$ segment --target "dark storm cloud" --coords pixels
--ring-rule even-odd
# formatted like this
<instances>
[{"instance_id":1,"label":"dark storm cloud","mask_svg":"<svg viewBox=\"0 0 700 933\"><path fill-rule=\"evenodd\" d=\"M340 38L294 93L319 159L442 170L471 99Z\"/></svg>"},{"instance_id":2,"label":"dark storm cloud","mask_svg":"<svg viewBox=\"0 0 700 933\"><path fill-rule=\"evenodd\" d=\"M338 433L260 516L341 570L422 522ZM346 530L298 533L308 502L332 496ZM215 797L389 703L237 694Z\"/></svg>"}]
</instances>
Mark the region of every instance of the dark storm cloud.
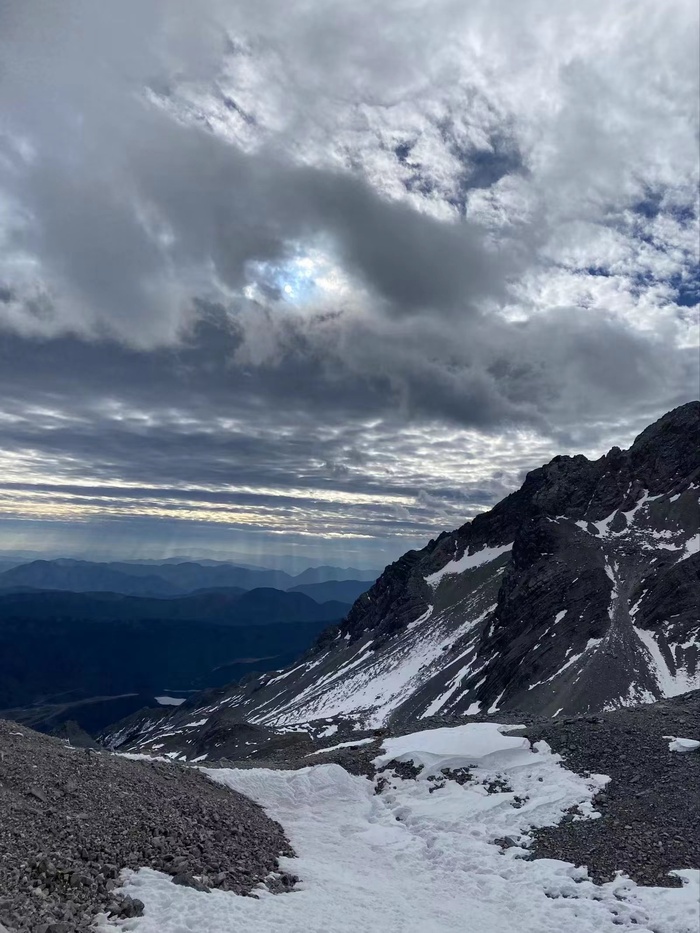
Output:
<instances>
[{"instance_id":1,"label":"dark storm cloud","mask_svg":"<svg viewBox=\"0 0 700 933\"><path fill-rule=\"evenodd\" d=\"M236 292L247 282L251 261L279 261L320 237L330 242L342 267L367 287L370 313L357 320L348 312L310 321L286 320L264 308L246 309L233 297L229 305L240 345L237 359L246 375L231 375L231 357L219 362L229 388L241 377L264 397L337 404L340 410L375 411L398 404L405 415L436 416L486 428L512 422L553 430L571 417L579 398L596 399L604 409L634 397L675 398L684 386L663 385L669 354L652 335L646 339L603 316L539 315L523 326L476 310L479 302L505 299L508 279L530 253L532 233L500 253L484 246L484 231L470 221L442 222L404 203L388 201L358 176L296 164L270 146L251 154L201 128L182 123L143 97L144 84L156 82L176 66L211 76L223 42L223 30L210 24L198 29L183 4L127 3L117 14L80 2L67 5L73 16L12 10L0 43L9 56L0 98L7 105L9 142L21 137L33 150L30 156L9 153L5 178L25 212L13 242L32 256L46 279L41 302L24 306L13 282L3 287L31 332L59 333L66 329L98 337L110 335L132 346L150 348L180 341L198 317L197 295L223 285ZM356 32L358 18L338 16L325 35L337 37L342 24ZM301 44L316 41L320 51L331 47L318 29L311 29ZM413 311L414 322L383 323L386 312L400 318ZM254 343L263 330L266 348L262 355ZM208 351L220 359L218 336ZM227 338L222 346L236 353L235 342Z\"/></svg>"},{"instance_id":2,"label":"dark storm cloud","mask_svg":"<svg viewBox=\"0 0 700 933\"><path fill-rule=\"evenodd\" d=\"M88 461L96 475L108 477L116 465L120 476L144 483L155 475L168 484L222 483L290 485L297 483L362 491L378 488L370 476L363 475L361 445L367 419L381 419L389 435L410 422L429 425L438 419L459 427L488 430L511 424L558 434L561 443L589 444L580 412L613 411L622 399L630 416L638 409L642 419L655 404L660 412L680 402L692 377L695 354L671 354L660 341L636 338L612 322L593 328L572 314L566 327L556 320L539 319L523 324L473 330L471 345L455 346L449 337L418 329L407 320L400 341L377 343L375 332L353 329L336 352L302 334L296 341L285 331L281 339L298 348L270 366L244 367L230 364L240 348L240 336L222 316L198 327L188 347L141 352L116 344L90 343L70 337L48 342L5 337L0 348L0 389L6 413L21 420L3 424L3 435L8 446L41 447L47 456L70 451L79 470ZM51 430L30 412L41 409ZM312 367L308 361L323 357L322 364Z\"/></svg>"},{"instance_id":3,"label":"dark storm cloud","mask_svg":"<svg viewBox=\"0 0 700 933\"><path fill-rule=\"evenodd\" d=\"M18 244L36 256L66 291L66 297L84 308L82 324L87 330L110 332L136 346L172 342L194 296L200 269L210 268L221 282L233 289L241 289L249 262L279 260L320 237L329 242L340 263L395 314L421 309L473 314L473 300L503 293L504 273L514 262L488 253L474 224L440 222L401 203L387 202L363 181L344 174L288 165L266 154L247 155L200 129L180 125L164 114L145 105L139 117L142 126L134 153L120 152L129 161L106 172L101 152L86 166L45 154L17 170L14 183L33 219L18 237Z\"/></svg>"},{"instance_id":4,"label":"dark storm cloud","mask_svg":"<svg viewBox=\"0 0 700 933\"><path fill-rule=\"evenodd\" d=\"M503 293L504 270L514 263L485 250L477 225L440 222L401 203L390 203L360 179L344 173L294 165L274 151L244 152L203 129L178 122L144 95L146 82L158 84L156 70L174 66L157 55L163 4L126 5L117 18L107 11L75 2L66 8L76 14L64 21L48 10L11 11L0 44L6 63L0 94L6 121L5 158L0 177L20 206L12 245L35 258L52 311L45 314L48 333L67 328L93 334L111 334L138 347L173 342L191 316L192 301L207 275L236 290L244 284L249 261L277 260L320 236L329 241L341 264L394 313L423 309L470 312L475 298ZM183 62L189 69L191 48L185 47Z\"/></svg>"}]
</instances>

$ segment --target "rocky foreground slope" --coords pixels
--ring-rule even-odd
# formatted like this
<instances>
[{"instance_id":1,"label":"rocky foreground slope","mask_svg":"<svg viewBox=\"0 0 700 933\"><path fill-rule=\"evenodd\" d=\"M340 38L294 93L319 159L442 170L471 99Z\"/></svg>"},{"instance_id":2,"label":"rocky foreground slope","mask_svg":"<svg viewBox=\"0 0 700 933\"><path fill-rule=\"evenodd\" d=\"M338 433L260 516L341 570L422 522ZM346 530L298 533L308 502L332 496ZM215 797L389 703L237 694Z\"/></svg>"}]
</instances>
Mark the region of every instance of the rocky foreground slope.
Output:
<instances>
[{"instance_id":1,"label":"rocky foreground slope","mask_svg":"<svg viewBox=\"0 0 700 933\"><path fill-rule=\"evenodd\" d=\"M471 714L515 710L552 716L601 711L676 695L700 686L700 402L692 402L669 413L644 431L628 451L615 448L595 462L582 456L559 457L527 475L523 486L488 512L391 564L369 591L359 598L341 625L323 634L316 647L294 666L194 698L176 712L159 718L138 716L112 730L106 738L112 746L166 749L186 757L214 754L244 722L263 730L330 729L347 720L368 728L414 723L438 714Z\"/></svg>"},{"instance_id":2,"label":"rocky foreground slope","mask_svg":"<svg viewBox=\"0 0 700 933\"><path fill-rule=\"evenodd\" d=\"M411 875L410 851L432 852L423 867L427 876L443 878L453 872L470 893L457 886L463 904L480 911L504 873L510 878L514 870L508 857L515 851L520 859L561 859L585 868L598 883L612 880L620 870L638 883L671 887L681 885L676 871L698 868L698 826L700 823L700 751L679 754L669 746L669 736L700 737L700 690L674 699L599 715L555 718L527 716L519 729L506 712L500 718L531 760L509 762L470 742L463 729L440 729L434 734L460 753L459 765L444 769L419 751L433 746L431 731L396 739L406 732L405 726L364 734L351 732L313 741L307 734L288 734L265 758L211 762L213 783L194 768L161 761L132 761L105 753L83 750L0 721L0 932L86 933L98 911L123 921L126 930L147 901L143 928L161 933L160 920L167 914L168 930L210 930L208 922L192 923L192 917L217 917L217 929L257 929L255 919L278 917L264 929L290 929L289 919L302 911L302 923L293 929L309 929L306 911L320 901L329 905L329 917L337 918L337 897L345 890L342 859L328 875L315 876L313 856L320 853L307 848L318 822L331 818L328 832L337 856L339 827L356 839L366 837L367 855L381 853L380 866L392 880L409 886L422 879ZM560 863L541 863L556 867L557 883L546 887L546 897L563 898L562 909L572 906L568 898L608 902L605 929L642 923L643 928L693 933L692 899L684 919L676 912L665 926L645 925L641 911L607 889L580 883L586 874ZM229 788L275 787L274 773L282 769L286 818L276 813L299 846L299 869L295 860L283 861L289 875L276 870L278 856L292 854L281 828L252 802ZM250 898L223 899L186 890L218 887L245 894L263 880L285 903L269 907L277 898L264 899L266 913L250 910ZM427 845L410 846L431 813L436 831L465 808L474 823L449 832L433 852L430 819L427 823ZM535 864L532 874L516 871L521 887L506 888L515 905L525 890L529 903L543 897L537 881L545 874ZM357 798L371 818L365 833L357 831L362 823L337 821L336 792L346 804ZM560 768L543 739L562 756L565 767L585 777L572 800L560 795L574 776ZM123 896L121 868L159 868L166 875L127 873L127 890L133 897ZM338 765L365 778L351 792L340 768L310 768L309 765ZM422 798L421 819L402 830L410 802ZM464 722L464 715L434 717L424 723L432 728ZM477 871L470 860L469 840L483 833ZM373 912L364 929L394 929ZM307 899L285 893L293 888L297 871ZM377 845L379 822L385 824L391 845ZM418 756L394 751L397 743L419 750ZM352 901L364 902L361 885L353 889ZM458 861L447 843L461 840ZM250 765L273 770L249 772L251 781L244 779ZM591 808L588 793L579 796L581 786L595 792ZM306 797L313 787L322 789L319 799ZM581 920L580 930L603 929ZM420 908L430 913L439 905L430 901ZM495 822L483 824L485 807ZM287 778L297 772L311 783ZM298 810L307 812L301 823L295 819ZM645 903L632 891L632 903Z\"/></svg>"},{"instance_id":3,"label":"rocky foreground slope","mask_svg":"<svg viewBox=\"0 0 700 933\"><path fill-rule=\"evenodd\" d=\"M0 929L38 933L81 933L88 930L99 911L118 918L138 915L143 907L137 901L119 896L119 875L123 868L151 867L171 875L175 884L220 888L248 894L262 880L274 887L286 884L286 878L275 874L278 856L293 854L281 827L267 816L263 809L244 796L214 784L195 769L155 762L129 760L91 749L75 748L7 721L0 721Z\"/></svg>"}]
</instances>

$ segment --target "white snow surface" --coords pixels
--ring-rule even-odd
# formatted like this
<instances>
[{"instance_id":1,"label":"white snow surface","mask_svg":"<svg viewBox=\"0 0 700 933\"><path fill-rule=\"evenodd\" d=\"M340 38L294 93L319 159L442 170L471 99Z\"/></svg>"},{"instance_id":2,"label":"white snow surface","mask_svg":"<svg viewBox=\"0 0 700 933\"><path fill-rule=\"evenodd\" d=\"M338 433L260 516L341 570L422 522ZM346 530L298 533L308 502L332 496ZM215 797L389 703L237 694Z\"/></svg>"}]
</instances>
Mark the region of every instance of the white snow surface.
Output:
<instances>
[{"instance_id":1,"label":"white snow surface","mask_svg":"<svg viewBox=\"0 0 700 933\"><path fill-rule=\"evenodd\" d=\"M440 772L441 768L475 765L493 765L514 764L522 759L524 754L529 763L532 756L528 739L503 734L522 726L503 726L491 723L475 723L461 726L428 730L388 739L383 742L383 752L372 761L378 767L391 761L411 761L426 768L426 775Z\"/></svg>"},{"instance_id":2,"label":"white snow surface","mask_svg":"<svg viewBox=\"0 0 700 933\"><path fill-rule=\"evenodd\" d=\"M257 769L207 771L211 778L256 800L283 825L298 857L281 859L281 868L295 873L302 880L291 893L273 895L261 889L258 899L215 890L208 894L172 884L167 876L148 869L126 873L125 892L145 902L144 917L115 922L103 918L97 927L103 933L125 930L141 933L323 933L445 933L613 933L696 933L700 872L680 871L684 888L640 888L623 876L603 886L593 886L583 869L552 859L525 861L520 844L502 852L493 840L506 834L525 844L529 827L556 824L567 808L577 805L591 813L591 796L608 780L600 775L585 779L566 770L544 742L531 751L524 740L504 735L499 726L475 724L388 740L385 755L431 755L436 762L478 759L473 780L461 786L451 780L431 793L429 777L405 782L385 773L391 783L377 796L374 783L330 763L288 772ZM484 784L499 773L513 791L488 795ZM516 793L527 800L519 810L510 805Z\"/></svg>"},{"instance_id":3,"label":"white snow surface","mask_svg":"<svg viewBox=\"0 0 700 933\"><path fill-rule=\"evenodd\" d=\"M324 737L329 737L335 734L338 730L338 725L334 724L325 728L319 733L319 737L323 738Z\"/></svg>"},{"instance_id":4,"label":"white snow surface","mask_svg":"<svg viewBox=\"0 0 700 933\"><path fill-rule=\"evenodd\" d=\"M348 747L356 747L370 744L375 740L371 738L366 738L364 739L360 739L353 741L347 741L328 747L316 750L304 757L310 757Z\"/></svg>"},{"instance_id":5,"label":"white snow surface","mask_svg":"<svg viewBox=\"0 0 700 933\"><path fill-rule=\"evenodd\" d=\"M633 626L633 630L646 650L651 671L656 680L663 697L670 697L677 696L700 687L700 670L696 670L693 674L681 667L674 672L670 668L652 632Z\"/></svg>"},{"instance_id":6,"label":"white snow surface","mask_svg":"<svg viewBox=\"0 0 700 933\"><path fill-rule=\"evenodd\" d=\"M179 698L165 695L163 696L157 696L154 698L159 705L176 706L182 705L185 701L185 698Z\"/></svg>"},{"instance_id":7,"label":"white snow surface","mask_svg":"<svg viewBox=\"0 0 700 933\"><path fill-rule=\"evenodd\" d=\"M451 561L440 570L426 577L426 582L433 587L437 586L446 575L459 574L487 563L512 549L512 543L495 547L485 547L472 554L465 553L461 558Z\"/></svg>"},{"instance_id":8,"label":"white snow surface","mask_svg":"<svg viewBox=\"0 0 700 933\"><path fill-rule=\"evenodd\" d=\"M421 714L419 718L427 718L434 715L442 709L445 705L454 695L459 693L464 679L471 670L473 666L473 656L475 653L474 647L470 647L469 651L465 653L465 656L472 655L470 662L466 664L453 676L444 692L436 697Z\"/></svg>"},{"instance_id":9,"label":"white snow surface","mask_svg":"<svg viewBox=\"0 0 700 933\"><path fill-rule=\"evenodd\" d=\"M273 697L255 711L250 721L277 729L341 715L354 717L368 728L380 728L392 712L444 666L445 651L477 629L488 613L465 607L464 620L455 628L448 618L428 612L421 617L421 625L401 632L378 652L370 649L371 637L356 646L355 653L343 665L316 679L291 699ZM471 665L466 665L462 672L465 677ZM469 645L463 644L465 657ZM322 656L316 665L326 659Z\"/></svg>"},{"instance_id":10,"label":"white snow surface","mask_svg":"<svg viewBox=\"0 0 700 933\"><path fill-rule=\"evenodd\" d=\"M669 750L674 752L685 753L691 752L700 749L700 741L685 738L669 736L665 736L665 738L670 739L669 746Z\"/></svg>"}]
</instances>

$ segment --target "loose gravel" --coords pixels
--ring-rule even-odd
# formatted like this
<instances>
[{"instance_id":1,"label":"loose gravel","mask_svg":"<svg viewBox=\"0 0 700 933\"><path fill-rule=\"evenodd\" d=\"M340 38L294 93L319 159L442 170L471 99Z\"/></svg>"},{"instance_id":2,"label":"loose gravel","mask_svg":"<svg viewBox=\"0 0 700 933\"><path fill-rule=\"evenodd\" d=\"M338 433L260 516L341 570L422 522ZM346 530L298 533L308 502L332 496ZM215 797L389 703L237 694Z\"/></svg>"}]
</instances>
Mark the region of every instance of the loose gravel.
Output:
<instances>
[{"instance_id":1,"label":"loose gravel","mask_svg":"<svg viewBox=\"0 0 700 933\"><path fill-rule=\"evenodd\" d=\"M272 890L285 890L289 879L277 871L279 855L294 855L281 827L248 798L216 784L195 769L168 763L130 760L109 753L74 747L10 722L0 720L0 925L12 933L86 933L100 911L118 917L137 916L144 905L119 895L120 871L145 866L171 874L174 882L203 889L219 888L249 895L260 882L267 882Z\"/></svg>"},{"instance_id":2,"label":"loose gravel","mask_svg":"<svg viewBox=\"0 0 700 933\"><path fill-rule=\"evenodd\" d=\"M647 706L614 711L597 716L552 721L530 727L526 734L531 741L545 740L563 756L566 767L579 773L601 773L612 777L610 782L594 800L594 806L602 815L597 821L565 819L561 825L535 831L534 857L560 858L587 867L595 882L610 881L620 869L641 885L679 886L681 882L667 873L673 869L700 868L700 752L681 754L669 750L668 735L700 739L700 691Z\"/></svg>"}]
</instances>

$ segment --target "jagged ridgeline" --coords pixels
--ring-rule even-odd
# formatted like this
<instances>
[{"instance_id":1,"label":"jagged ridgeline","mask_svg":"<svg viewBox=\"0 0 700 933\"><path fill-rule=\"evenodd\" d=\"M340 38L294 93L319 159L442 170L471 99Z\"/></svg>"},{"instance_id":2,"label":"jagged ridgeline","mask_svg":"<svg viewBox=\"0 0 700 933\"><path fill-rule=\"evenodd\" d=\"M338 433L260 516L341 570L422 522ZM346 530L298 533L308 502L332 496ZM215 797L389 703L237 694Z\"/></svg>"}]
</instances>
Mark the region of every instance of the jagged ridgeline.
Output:
<instances>
[{"instance_id":1,"label":"jagged ridgeline","mask_svg":"<svg viewBox=\"0 0 700 933\"><path fill-rule=\"evenodd\" d=\"M598 460L563 456L528 474L522 487L489 511L390 565L370 590L359 598L341 624L323 633L315 647L294 666L195 699L158 722L142 717L112 732L110 739L148 747L166 730L188 756L203 747L197 736L219 715L264 728L280 729L311 722L349 719L367 728L416 722L438 715L482 714L517 710L545 715L589 713L676 695L700 686L700 506L700 401L675 409L646 429L626 452L616 447Z\"/></svg>"}]
</instances>

